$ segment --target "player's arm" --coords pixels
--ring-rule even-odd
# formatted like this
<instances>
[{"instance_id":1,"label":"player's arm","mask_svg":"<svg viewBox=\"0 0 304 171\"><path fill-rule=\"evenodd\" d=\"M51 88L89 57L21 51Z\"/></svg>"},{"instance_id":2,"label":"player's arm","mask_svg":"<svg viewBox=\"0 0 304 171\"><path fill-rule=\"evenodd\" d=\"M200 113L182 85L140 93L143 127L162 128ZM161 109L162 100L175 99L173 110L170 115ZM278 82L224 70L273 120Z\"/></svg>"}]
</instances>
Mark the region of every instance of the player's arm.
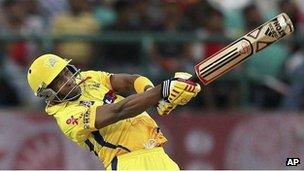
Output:
<instances>
[{"instance_id":1,"label":"player's arm","mask_svg":"<svg viewBox=\"0 0 304 171\"><path fill-rule=\"evenodd\" d=\"M132 92L135 93L141 93L145 91L149 88L154 87L152 82L147 78L143 76L135 74L113 74L112 76L111 74L110 80L113 90L118 93Z\"/></svg>"},{"instance_id":2,"label":"player's arm","mask_svg":"<svg viewBox=\"0 0 304 171\"><path fill-rule=\"evenodd\" d=\"M96 107L95 114L96 112L95 123L95 128L99 129L123 119L130 118L136 116L140 114L150 107L156 105L163 98L168 100L169 102L180 105L184 105L190 101L200 90L200 86L197 84L183 80L171 79L163 82L163 84L155 87L145 92L138 94L134 94L116 103L110 104L105 105Z\"/></svg>"},{"instance_id":3,"label":"player's arm","mask_svg":"<svg viewBox=\"0 0 304 171\"><path fill-rule=\"evenodd\" d=\"M131 95L120 101L116 103L99 106L96 109L96 116L95 127L98 129L124 119L133 117L141 113L147 109L148 108L157 104L160 99L162 98L161 91L161 87L160 85L144 93Z\"/></svg>"}]
</instances>

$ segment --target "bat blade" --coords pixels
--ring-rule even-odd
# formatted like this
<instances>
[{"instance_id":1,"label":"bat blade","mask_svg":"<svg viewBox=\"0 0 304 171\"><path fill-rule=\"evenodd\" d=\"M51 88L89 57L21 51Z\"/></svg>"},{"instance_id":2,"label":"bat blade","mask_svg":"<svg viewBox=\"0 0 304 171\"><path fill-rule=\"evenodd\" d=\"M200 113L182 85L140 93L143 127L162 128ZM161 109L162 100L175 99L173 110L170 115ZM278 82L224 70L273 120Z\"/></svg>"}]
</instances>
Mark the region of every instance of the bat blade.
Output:
<instances>
[{"instance_id":1,"label":"bat blade","mask_svg":"<svg viewBox=\"0 0 304 171\"><path fill-rule=\"evenodd\" d=\"M194 69L199 80L205 85L209 84L216 79L237 66L245 60L256 53L264 49L270 45L287 36L294 32L294 28L292 23L289 17L285 13L281 13L272 19L266 22L257 28L248 33L244 36L240 38L213 55L195 65Z\"/></svg>"}]
</instances>

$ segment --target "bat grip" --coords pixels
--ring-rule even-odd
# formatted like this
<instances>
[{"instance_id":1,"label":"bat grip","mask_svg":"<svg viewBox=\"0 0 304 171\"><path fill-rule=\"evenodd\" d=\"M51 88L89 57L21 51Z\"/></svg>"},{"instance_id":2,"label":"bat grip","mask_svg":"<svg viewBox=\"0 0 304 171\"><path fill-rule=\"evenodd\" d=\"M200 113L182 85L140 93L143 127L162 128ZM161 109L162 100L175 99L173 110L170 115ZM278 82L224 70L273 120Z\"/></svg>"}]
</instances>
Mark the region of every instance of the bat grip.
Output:
<instances>
[{"instance_id":1,"label":"bat grip","mask_svg":"<svg viewBox=\"0 0 304 171\"><path fill-rule=\"evenodd\" d=\"M191 76L188 80L198 83L200 82L199 78L195 76Z\"/></svg>"}]
</instances>

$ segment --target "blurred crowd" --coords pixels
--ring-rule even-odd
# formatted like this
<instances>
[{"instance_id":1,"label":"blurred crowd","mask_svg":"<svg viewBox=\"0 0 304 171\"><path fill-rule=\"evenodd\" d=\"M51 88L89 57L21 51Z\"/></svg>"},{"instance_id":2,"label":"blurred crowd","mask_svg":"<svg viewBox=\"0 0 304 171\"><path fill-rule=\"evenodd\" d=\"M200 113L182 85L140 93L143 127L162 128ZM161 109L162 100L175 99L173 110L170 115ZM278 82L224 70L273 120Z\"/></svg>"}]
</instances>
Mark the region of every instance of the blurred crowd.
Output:
<instances>
[{"instance_id":1,"label":"blurred crowd","mask_svg":"<svg viewBox=\"0 0 304 171\"><path fill-rule=\"evenodd\" d=\"M14 107L39 108L43 106L40 100L33 95L27 84L26 76L28 67L33 60L42 53L51 52L67 58L73 59L73 64L84 70L90 69L114 72L140 73L149 77L156 83L171 76L177 71L187 71L193 73L193 66L198 60L208 57L227 45L230 41L150 41L144 53L141 41L121 41L117 40L107 41L56 39L52 42L51 49L47 50L43 48L44 43L38 37L48 36L61 37L66 35L103 36L110 32L128 32L133 34L141 32L154 33L177 34L181 32L191 33L203 38L219 38L225 40L235 39L250 31L281 12L288 13L296 28L296 32L293 37L273 45L232 71L224 77L204 88L202 92L190 106L196 108L207 110L219 110L224 109L237 110L243 107L264 110L269 109L290 110L295 111L303 109L304 81L304 53L303 48L304 18L304 2L299 0L152 0L0 0L0 34L1 38L0 63L1 67L0 82L0 105L4 107ZM8 35L29 36L32 39L5 39Z\"/></svg>"}]
</instances>

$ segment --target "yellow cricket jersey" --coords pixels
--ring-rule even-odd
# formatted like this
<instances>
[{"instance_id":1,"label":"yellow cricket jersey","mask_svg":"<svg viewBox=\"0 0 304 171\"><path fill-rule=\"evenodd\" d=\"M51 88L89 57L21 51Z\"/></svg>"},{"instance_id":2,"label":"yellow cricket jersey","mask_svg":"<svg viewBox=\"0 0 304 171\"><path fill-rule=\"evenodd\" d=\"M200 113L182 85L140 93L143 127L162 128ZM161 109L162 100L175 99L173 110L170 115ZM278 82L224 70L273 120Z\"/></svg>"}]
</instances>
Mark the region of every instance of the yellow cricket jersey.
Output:
<instances>
[{"instance_id":1,"label":"yellow cricket jersey","mask_svg":"<svg viewBox=\"0 0 304 171\"><path fill-rule=\"evenodd\" d=\"M46 112L50 115L54 116L61 130L67 137L83 147L86 148L95 153L103 163L105 168L109 165L114 157L117 156L141 149L162 146L167 140L163 135L154 120L145 112L135 117L119 121L98 130L94 127L96 111L96 107L106 104L115 103L123 99L123 97L114 93L110 81L111 74L106 72L92 71L85 71L80 74L82 78L86 80L82 85L81 83L82 94L78 100L65 102L55 105L46 107Z\"/></svg>"}]
</instances>

